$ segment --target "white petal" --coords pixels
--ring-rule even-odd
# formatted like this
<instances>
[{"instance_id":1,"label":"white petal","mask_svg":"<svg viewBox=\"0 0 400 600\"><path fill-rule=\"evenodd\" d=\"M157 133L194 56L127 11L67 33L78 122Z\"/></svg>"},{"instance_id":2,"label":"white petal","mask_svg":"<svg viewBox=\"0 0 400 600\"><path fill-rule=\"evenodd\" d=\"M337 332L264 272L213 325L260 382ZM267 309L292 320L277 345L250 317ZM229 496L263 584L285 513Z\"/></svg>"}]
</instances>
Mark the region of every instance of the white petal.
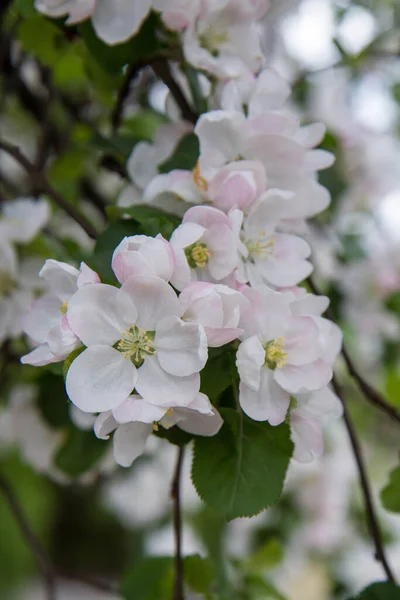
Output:
<instances>
[{"instance_id":1,"label":"white petal","mask_svg":"<svg viewBox=\"0 0 400 600\"><path fill-rule=\"evenodd\" d=\"M321 360L315 362L299 366L289 365L288 364L281 368L274 371L276 382L291 394L304 393L317 390L322 388L328 384L332 377L332 368Z\"/></svg>"},{"instance_id":2,"label":"white petal","mask_svg":"<svg viewBox=\"0 0 400 600\"><path fill-rule=\"evenodd\" d=\"M51 329L47 338L47 342L50 348L51 352L61 360L65 358L75 349L81 345L81 342L69 327L65 314L60 323Z\"/></svg>"},{"instance_id":3,"label":"white petal","mask_svg":"<svg viewBox=\"0 0 400 600\"><path fill-rule=\"evenodd\" d=\"M100 283L100 279L99 275L83 262L81 262L79 271L79 275L77 281L77 285L78 289L86 285L96 283Z\"/></svg>"},{"instance_id":4,"label":"white petal","mask_svg":"<svg viewBox=\"0 0 400 600\"><path fill-rule=\"evenodd\" d=\"M101 344L113 345L120 338L123 331L136 322L137 312L130 298L116 287L104 284L93 284L85 286L76 292L68 304L67 316L70 327L86 346Z\"/></svg>"},{"instance_id":5,"label":"white petal","mask_svg":"<svg viewBox=\"0 0 400 600\"><path fill-rule=\"evenodd\" d=\"M187 323L176 317L167 317L158 324L154 340L154 346L157 352L158 359L162 368L172 375L183 376L191 375L201 370L204 366L207 360L208 353L207 348L207 338L203 327L196 323Z\"/></svg>"},{"instance_id":6,"label":"white petal","mask_svg":"<svg viewBox=\"0 0 400 600\"><path fill-rule=\"evenodd\" d=\"M74 267L66 263L51 259L47 259L39 274L42 277L47 281L51 290L60 300L60 304L68 300L77 289L77 279L79 275L79 271Z\"/></svg>"},{"instance_id":7,"label":"white petal","mask_svg":"<svg viewBox=\"0 0 400 600\"><path fill-rule=\"evenodd\" d=\"M295 446L293 458L301 462L307 463L312 461L314 457L322 456L323 450L323 439L321 426L318 421L310 418L304 418L294 410L291 415L291 436Z\"/></svg>"},{"instance_id":8,"label":"white petal","mask_svg":"<svg viewBox=\"0 0 400 600\"><path fill-rule=\"evenodd\" d=\"M30 310L23 318L21 323L23 331L37 343L44 343L51 328L59 324L61 320L60 305L60 300L56 297L52 295L45 295L35 301Z\"/></svg>"},{"instance_id":9,"label":"white petal","mask_svg":"<svg viewBox=\"0 0 400 600\"><path fill-rule=\"evenodd\" d=\"M40 344L40 345L29 353L21 357L21 363L30 365L35 366L42 366L56 362L59 362L60 359L53 354L49 348L48 344Z\"/></svg>"},{"instance_id":10,"label":"white petal","mask_svg":"<svg viewBox=\"0 0 400 600\"><path fill-rule=\"evenodd\" d=\"M97 345L89 347L73 361L67 373L66 382L67 394L73 403L85 412L102 412L116 407L129 396L135 385L137 377L137 371L133 364L116 350L108 346Z\"/></svg>"},{"instance_id":11,"label":"white petal","mask_svg":"<svg viewBox=\"0 0 400 600\"><path fill-rule=\"evenodd\" d=\"M131 466L134 460L143 453L147 440L152 431L152 426L144 423L137 422L120 425L114 434L113 439L113 451L116 462L123 467L127 467Z\"/></svg>"},{"instance_id":12,"label":"white petal","mask_svg":"<svg viewBox=\"0 0 400 600\"><path fill-rule=\"evenodd\" d=\"M170 242L174 249L177 248L182 249L193 244L201 238L205 231L204 227L196 223L183 223L174 231L170 239Z\"/></svg>"},{"instance_id":13,"label":"white petal","mask_svg":"<svg viewBox=\"0 0 400 600\"><path fill-rule=\"evenodd\" d=\"M152 405L145 401L144 399L137 395L132 395L115 408L112 410L113 415L117 422L121 424L136 421L147 423L151 423L155 421L159 421L164 415L167 409Z\"/></svg>"},{"instance_id":14,"label":"white petal","mask_svg":"<svg viewBox=\"0 0 400 600\"><path fill-rule=\"evenodd\" d=\"M138 276L132 278L125 282L121 289L124 293L128 294L137 310L138 316L136 322L137 326L147 331L155 331L157 325L162 318L168 316L180 316L181 312L179 301L176 294L171 286L163 280L154 276Z\"/></svg>"},{"instance_id":15,"label":"white petal","mask_svg":"<svg viewBox=\"0 0 400 600\"><path fill-rule=\"evenodd\" d=\"M273 372L266 368L262 369L260 381L260 387L258 391L254 391L242 383L240 385L240 391L239 400L242 408L249 417L257 421L269 421L271 425L277 426L285 420L286 413L290 403L290 395L286 392L274 381Z\"/></svg>"},{"instance_id":16,"label":"white petal","mask_svg":"<svg viewBox=\"0 0 400 600\"><path fill-rule=\"evenodd\" d=\"M178 422L178 427L183 430L194 435L209 436L215 435L220 429L223 424L223 419L215 408L212 406L212 414L204 414L188 409L177 409L186 417Z\"/></svg>"},{"instance_id":17,"label":"white petal","mask_svg":"<svg viewBox=\"0 0 400 600\"><path fill-rule=\"evenodd\" d=\"M193 401L199 391L200 383L200 377L198 373L185 377L179 377L171 375L161 368L156 356L145 359L144 363L138 370L138 379L136 385L137 392L148 402L155 405L165 407L187 406Z\"/></svg>"},{"instance_id":18,"label":"white petal","mask_svg":"<svg viewBox=\"0 0 400 600\"><path fill-rule=\"evenodd\" d=\"M151 7L151 0L97 0L95 10L92 19L93 26L98 37L106 43L110 45L118 44L127 40L137 32Z\"/></svg>"},{"instance_id":19,"label":"white petal","mask_svg":"<svg viewBox=\"0 0 400 600\"><path fill-rule=\"evenodd\" d=\"M236 364L240 378L246 385L253 390L258 390L260 383L260 374L261 368L265 361L265 351L258 336L252 336L241 343L237 351Z\"/></svg>"},{"instance_id":20,"label":"white petal","mask_svg":"<svg viewBox=\"0 0 400 600\"><path fill-rule=\"evenodd\" d=\"M109 439L109 434L117 428L118 424L112 415L111 411L106 411L99 414L95 421L94 426L94 432L97 437L104 440Z\"/></svg>"}]
</instances>

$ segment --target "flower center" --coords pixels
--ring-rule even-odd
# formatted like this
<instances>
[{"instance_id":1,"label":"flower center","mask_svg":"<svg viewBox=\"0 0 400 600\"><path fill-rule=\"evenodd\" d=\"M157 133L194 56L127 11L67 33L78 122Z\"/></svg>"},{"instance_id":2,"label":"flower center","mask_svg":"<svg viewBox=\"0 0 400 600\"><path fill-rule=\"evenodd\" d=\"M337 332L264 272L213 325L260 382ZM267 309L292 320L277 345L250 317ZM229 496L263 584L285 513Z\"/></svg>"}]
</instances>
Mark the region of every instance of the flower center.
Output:
<instances>
[{"instance_id":1,"label":"flower center","mask_svg":"<svg viewBox=\"0 0 400 600\"><path fill-rule=\"evenodd\" d=\"M68 302L66 301L60 306L59 307L59 311L63 317L67 312L68 306Z\"/></svg>"},{"instance_id":2,"label":"flower center","mask_svg":"<svg viewBox=\"0 0 400 600\"><path fill-rule=\"evenodd\" d=\"M265 363L269 369L273 370L281 368L286 364L288 354L283 348L284 338L283 337L275 339L269 342L264 346L265 352Z\"/></svg>"},{"instance_id":3,"label":"flower center","mask_svg":"<svg viewBox=\"0 0 400 600\"><path fill-rule=\"evenodd\" d=\"M0 295L7 295L11 293L16 286L15 282L7 271L0 271Z\"/></svg>"},{"instance_id":4,"label":"flower center","mask_svg":"<svg viewBox=\"0 0 400 600\"><path fill-rule=\"evenodd\" d=\"M196 187L202 191L206 192L208 188L208 183L207 181L201 174L199 163L198 162L192 172L192 177Z\"/></svg>"},{"instance_id":5,"label":"flower center","mask_svg":"<svg viewBox=\"0 0 400 600\"><path fill-rule=\"evenodd\" d=\"M254 240L254 239L244 243L249 251L250 258L256 258L260 260L265 260L271 257L274 253L274 239L266 239L266 235L264 231L260 231L258 235L260 239Z\"/></svg>"},{"instance_id":6,"label":"flower center","mask_svg":"<svg viewBox=\"0 0 400 600\"><path fill-rule=\"evenodd\" d=\"M189 246L185 249L185 253L188 263L191 268L204 268L208 261L211 254L205 243L197 242Z\"/></svg>"},{"instance_id":7,"label":"flower center","mask_svg":"<svg viewBox=\"0 0 400 600\"><path fill-rule=\"evenodd\" d=\"M227 32L216 28L216 27L211 25L198 35L199 45L203 48L209 51L212 56L218 57L220 52L219 47L223 44L229 42L229 37Z\"/></svg>"},{"instance_id":8,"label":"flower center","mask_svg":"<svg viewBox=\"0 0 400 600\"><path fill-rule=\"evenodd\" d=\"M136 367L140 367L146 357L155 355L156 351L152 345L154 338L154 332L148 332L133 325L124 331L121 338L117 343L115 347L122 354L124 358L129 358Z\"/></svg>"}]
</instances>

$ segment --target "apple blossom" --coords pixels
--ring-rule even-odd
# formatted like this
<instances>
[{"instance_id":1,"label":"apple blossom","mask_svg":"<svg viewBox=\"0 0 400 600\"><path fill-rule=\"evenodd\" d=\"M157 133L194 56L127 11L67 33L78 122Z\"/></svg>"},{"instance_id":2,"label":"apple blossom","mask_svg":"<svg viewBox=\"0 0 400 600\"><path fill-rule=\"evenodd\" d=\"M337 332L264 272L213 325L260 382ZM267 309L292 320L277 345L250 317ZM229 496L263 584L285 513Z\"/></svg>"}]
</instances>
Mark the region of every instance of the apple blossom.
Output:
<instances>
[{"instance_id":1,"label":"apple blossom","mask_svg":"<svg viewBox=\"0 0 400 600\"><path fill-rule=\"evenodd\" d=\"M174 425L178 425L182 430L196 435L207 436L215 435L219 430L223 422L221 417L204 394L200 393L185 407L163 407L152 405L144 400L140 395L134 395L130 396L116 408L102 413L97 417L94 428L96 435L101 439L108 439L110 433L113 432L113 449L116 462L122 466L129 467L137 457L143 453L148 438L153 430L157 430L160 426L168 429Z\"/></svg>"},{"instance_id":2,"label":"apple blossom","mask_svg":"<svg viewBox=\"0 0 400 600\"><path fill-rule=\"evenodd\" d=\"M143 235L137 235L124 238L114 251L112 258L112 268L119 282L122 284L134 275L142 275L151 274L167 281L171 278L174 268L174 258L173 251L169 243L160 234L155 238Z\"/></svg>"},{"instance_id":3,"label":"apple blossom","mask_svg":"<svg viewBox=\"0 0 400 600\"><path fill-rule=\"evenodd\" d=\"M50 259L46 261L39 274L45 281L48 287L48 293L34 301L22 324L23 330L37 345L35 349L21 358L21 363L39 366L63 360L74 350L82 344L71 329L66 315L69 300L78 289L100 281L98 275L84 263L81 263L79 270L68 264Z\"/></svg>"},{"instance_id":4,"label":"apple blossom","mask_svg":"<svg viewBox=\"0 0 400 600\"><path fill-rule=\"evenodd\" d=\"M68 371L66 381L67 392L72 402L85 412L101 412L115 408L128 397L134 388L150 403L160 406L186 406L194 399L199 390L200 383L199 372L204 366L207 359L207 348L206 335L202 326L195 323L186 323L180 319L181 308L174 290L163 280L157 277L141 275L128 279L120 289L104 284L95 284L78 290L69 301L67 315L70 327L87 348L73 361Z\"/></svg>"},{"instance_id":5,"label":"apple blossom","mask_svg":"<svg viewBox=\"0 0 400 600\"><path fill-rule=\"evenodd\" d=\"M242 161L238 160L227 164L219 169L207 186L207 194L210 200L212 200L215 207L227 213L233 208L238 208L239 210L246 211L255 203L265 190L267 185L267 180L264 167L260 161Z\"/></svg>"},{"instance_id":6,"label":"apple blossom","mask_svg":"<svg viewBox=\"0 0 400 600\"><path fill-rule=\"evenodd\" d=\"M179 296L179 300L183 311L182 320L196 322L204 326L207 337L208 347L218 347L237 339L244 331L238 327L240 318L241 309L247 302L242 294L225 285L207 283L203 282L194 282L185 287Z\"/></svg>"},{"instance_id":7,"label":"apple blossom","mask_svg":"<svg viewBox=\"0 0 400 600\"><path fill-rule=\"evenodd\" d=\"M263 285L253 292L254 297L250 328L244 319L245 334L237 352L237 366L240 378L240 403L246 414L255 420L267 420L274 426L284 421L291 395L303 394L323 388L332 378L332 366L325 357L321 358L321 348L320 329L310 316L292 316L290 308L291 295L280 292L275 292Z\"/></svg>"},{"instance_id":8,"label":"apple blossom","mask_svg":"<svg viewBox=\"0 0 400 600\"><path fill-rule=\"evenodd\" d=\"M197 280L208 281L220 281L231 274L237 266L239 261L238 248L238 233L235 221L240 213L240 220L242 213L233 210L232 215L228 216L216 208L203 206L190 208L185 214L182 223L172 234L170 242L175 255L175 270L170 282L180 291L189 283Z\"/></svg>"}]
</instances>

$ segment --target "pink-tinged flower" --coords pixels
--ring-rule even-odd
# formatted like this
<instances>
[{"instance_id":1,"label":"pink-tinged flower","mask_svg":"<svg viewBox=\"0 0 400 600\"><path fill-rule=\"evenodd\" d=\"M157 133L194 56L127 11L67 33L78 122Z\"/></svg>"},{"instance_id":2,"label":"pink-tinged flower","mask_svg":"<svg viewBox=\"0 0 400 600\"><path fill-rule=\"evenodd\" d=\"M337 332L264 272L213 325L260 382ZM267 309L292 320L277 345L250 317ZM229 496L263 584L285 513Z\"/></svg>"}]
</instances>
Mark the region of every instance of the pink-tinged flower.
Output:
<instances>
[{"instance_id":1,"label":"pink-tinged flower","mask_svg":"<svg viewBox=\"0 0 400 600\"><path fill-rule=\"evenodd\" d=\"M204 366L207 359L207 340L203 327L195 323L186 323L180 319L181 309L176 293L164 280L153 276L136 276L126 281L120 289L104 284L89 286L78 291L69 301L67 317L71 328L87 348L72 363L66 378L67 392L72 402L85 412L101 412L115 408L130 395L134 388L150 403L160 406L186 406L194 399L199 390L200 381L199 372Z\"/></svg>"},{"instance_id":2,"label":"pink-tinged flower","mask_svg":"<svg viewBox=\"0 0 400 600\"><path fill-rule=\"evenodd\" d=\"M184 29L193 23L201 12L204 1L202 0L153 0L153 8L161 12L163 22L170 30L179 31Z\"/></svg>"},{"instance_id":3,"label":"pink-tinged flower","mask_svg":"<svg viewBox=\"0 0 400 600\"><path fill-rule=\"evenodd\" d=\"M199 164L204 177L209 180L226 163L239 160L259 160L265 169L269 187L295 192L311 180L315 179L315 172L331 165L334 157L326 151L310 149L310 145L317 139L316 134L321 135L320 129L316 132L312 129L302 130L294 118L277 112L272 112L248 119L241 112L216 110L202 115L198 121L195 130L200 142L200 155Z\"/></svg>"},{"instance_id":4,"label":"pink-tinged flower","mask_svg":"<svg viewBox=\"0 0 400 600\"><path fill-rule=\"evenodd\" d=\"M50 17L58 18L68 14L67 24L74 24L91 17L94 30L100 39L110 45L118 44L127 40L137 32L151 9L152 0L118 0L118 3L114 0L36 0L35 5L38 10Z\"/></svg>"},{"instance_id":5,"label":"pink-tinged flower","mask_svg":"<svg viewBox=\"0 0 400 600\"><path fill-rule=\"evenodd\" d=\"M252 323L248 330L250 334L239 346L236 362L241 381L240 386L240 403L245 413L255 420L268 420L273 426L283 422L290 402L290 396L317 390L327 385L332 376L332 370L329 364L319 357L321 350L318 327L311 317L292 317L290 310L290 295L273 291L265 286L260 286L257 290L253 290L253 306ZM244 323L247 328L248 324L245 318Z\"/></svg>"},{"instance_id":6,"label":"pink-tinged flower","mask_svg":"<svg viewBox=\"0 0 400 600\"><path fill-rule=\"evenodd\" d=\"M238 249L238 233L235 221L238 212L242 216L241 211L232 211L232 215L228 216L216 208L199 206L191 208L185 213L182 224L175 230L171 237L170 242L175 254L175 270L170 282L180 291L192 281L200 280L205 281L217 282L229 276L237 266L239 260Z\"/></svg>"},{"instance_id":7,"label":"pink-tinged flower","mask_svg":"<svg viewBox=\"0 0 400 600\"><path fill-rule=\"evenodd\" d=\"M183 48L186 60L196 68L207 71L219 78L225 79L239 76L249 70L255 72L260 68L263 58L260 42L261 30L255 21L262 12L261 5L267 6L266 2L253 3L247 0L226 0L217 4L211 0L206 0L203 4L202 11L196 20L186 28L183 34Z\"/></svg>"},{"instance_id":8,"label":"pink-tinged flower","mask_svg":"<svg viewBox=\"0 0 400 600\"><path fill-rule=\"evenodd\" d=\"M124 238L114 251L112 259L112 268L118 280L122 284L126 282L130 277L138 275L154 275L168 282L171 277L174 269L174 257L172 249L169 243L160 234L155 238L144 235L137 235Z\"/></svg>"},{"instance_id":9,"label":"pink-tinged flower","mask_svg":"<svg viewBox=\"0 0 400 600\"><path fill-rule=\"evenodd\" d=\"M243 295L227 286L202 282L195 282L188 285L180 294L179 299L183 311L182 319L189 322L196 322L204 326L207 337L208 347L218 347L237 339L244 331L238 327L242 308L248 302Z\"/></svg>"},{"instance_id":10,"label":"pink-tinged flower","mask_svg":"<svg viewBox=\"0 0 400 600\"><path fill-rule=\"evenodd\" d=\"M216 174L209 183L207 192L208 196L213 202L215 207L227 213L234 208L244 211L248 210L258 199L266 189L267 181L265 171L263 165L258 161L236 161L223 166Z\"/></svg>"},{"instance_id":11,"label":"pink-tinged flower","mask_svg":"<svg viewBox=\"0 0 400 600\"><path fill-rule=\"evenodd\" d=\"M113 445L114 457L117 463L124 467L129 467L137 457L143 453L148 438L154 430L163 427L167 429L175 425L189 433L202 436L213 436L218 432L223 423L222 418L204 394L198 393L189 405L184 407L162 407L151 405L138 395L129 396L121 405L111 411L101 413L96 420L94 429L97 437L101 439L108 439L110 433L114 431L113 438Z\"/></svg>"},{"instance_id":12,"label":"pink-tinged flower","mask_svg":"<svg viewBox=\"0 0 400 600\"><path fill-rule=\"evenodd\" d=\"M340 418L343 412L342 404L338 398L327 386L320 390L312 392L308 394L296 396L296 406L291 412L290 422L291 428L291 436L295 446L294 454L294 458L301 462L311 462L313 458L321 456L323 452L323 429L329 420Z\"/></svg>"},{"instance_id":13,"label":"pink-tinged flower","mask_svg":"<svg viewBox=\"0 0 400 600\"><path fill-rule=\"evenodd\" d=\"M80 341L71 329L66 315L69 299L79 289L100 282L99 276L83 262L79 270L68 264L54 260L47 260L39 274L46 282L49 289L49 293L36 300L23 321L23 330L38 346L20 359L22 363L37 366L41 366L63 360L75 349L80 346Z\"/></svg>"},{"instance_id":14,"label":"pink-tinged flower","mask_svg":"<svg viewBox=\"0 0 400 600\"><path fill-rule=\"evenodd\" d=\"M312 271L312 264L306 260L311 255L311 250L308 244L302 238L289 234L275 232L281 220L284 209L284 195L277 191L270 191L259 200L244 219L241 235L242 247L242 261L237 273L237 279L243 283L249 282L253 286L263 283L277 287L283 287L295 285L307 277Z\"/></svg>"}]
</instances>

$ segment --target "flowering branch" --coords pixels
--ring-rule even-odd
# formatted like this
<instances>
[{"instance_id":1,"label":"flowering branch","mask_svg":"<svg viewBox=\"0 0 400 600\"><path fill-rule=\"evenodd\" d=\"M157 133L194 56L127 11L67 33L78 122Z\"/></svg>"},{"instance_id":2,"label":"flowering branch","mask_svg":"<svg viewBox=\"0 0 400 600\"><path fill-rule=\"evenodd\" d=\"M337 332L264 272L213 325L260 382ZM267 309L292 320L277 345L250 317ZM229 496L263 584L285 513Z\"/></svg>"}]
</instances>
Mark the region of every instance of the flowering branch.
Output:
<instances>
[{"instance_id":1,"label":"flowering branch","mask_svg":"<svg viewBox=\"0 0 400 600\"><path fill-rule=\"evenodd\" d=\"M387 578L390 582L395 583L395 579L385 553L381 532L373 501L371 487L369 482L361 447L346 403L344 399L344 393L335 376L332 380L332 385L343 406L343 417L349 436L359 474L361 488L364 499L367 525L375 547L375 559L381 563Z\"/></svg>"},{"instance_id":2,"label":"flowering branch","mask_svg":"<svg viewBox=\"0 0 400 600\"><path fill-rule=\"evenodd\" d=\"M35 556L42 574L47 600L56 600L56 572L46 552L33 531L25 515L13 490L4 477L0 473L0 491L5 499L12 513L27 544Z\"/></svg>"},{"instance_id":3,"label":"flowering branch","mask_svg":"<svg viewBox=\"0 0 400 600\"><path fill-rule=\"evenodd\" d=\"M27 172L31 176L40 192L45 193L52 197L58 205L61 208L73 219L77 222L92 239L97 239L97 232L90 222L61 196L49 183L45 177L21 152L18 147L0 139L0 150L4 151L15 159Z\"/></svg>"},{"instance_id":4,"label":"flowering branch","mask_svg":"<svg viewBox=\"0 0 400 600\"><path fill-rule=\"evenodd\" d=\"M363 393L368 402L376 406L396 421L400 422L400 412L394 407L389 404L376 389L369 384L358 371L344 344L342 346L341 353L349 373L356 382L359 388ZM321 295L321 291L310 276L307 281L313 293L317 295ZM328 308L326 312L328 316L331 320L335 320L330 308Z\"/></svg>"},{"instance_id":5,"label":"flowering branch","mask_svg":"<svg viewBox=\"0 0 400 600\"><path fill-rule=\"evenodd\" d=\"M175 538L175 576L173 600L184 600L183 589L183 570L182 547L182 523L181 506L180 489L182 469L184 453L184 449L182 446L178 451L177 460L171 488L171 495L173 502L173 522Z\"/></svg>"},{"instance_id":6,"label":"flowering branch","mask_svg":"<svg viewBox=\"0 0 400 600\"><path fill-rule=\"evenodd\" d=\"M197 122L198 117L189 104L180 87L174 78L169 64L166 59L161 59L153 61L152 68L155 73L169 89L179 108L183 119L194 124Z\"/></svg>"}]
</instances>

